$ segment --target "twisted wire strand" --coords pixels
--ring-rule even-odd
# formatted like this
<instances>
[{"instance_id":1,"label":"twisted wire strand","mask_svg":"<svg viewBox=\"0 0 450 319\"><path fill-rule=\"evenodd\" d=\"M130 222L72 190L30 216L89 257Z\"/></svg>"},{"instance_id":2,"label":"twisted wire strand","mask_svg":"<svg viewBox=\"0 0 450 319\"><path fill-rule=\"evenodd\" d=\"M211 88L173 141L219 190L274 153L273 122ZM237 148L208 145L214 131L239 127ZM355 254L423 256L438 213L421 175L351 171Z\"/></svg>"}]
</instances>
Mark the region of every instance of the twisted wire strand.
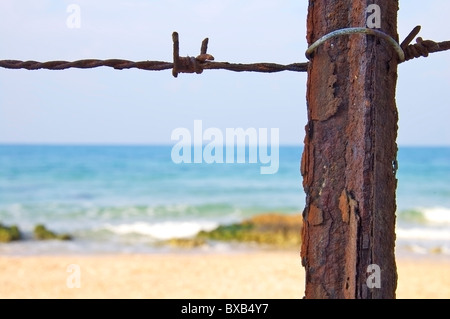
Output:
<instances>
[{"instance_id":1,"label":"twisted wire strand","mask_svg":"<svg viewBox=\"0 0 450 319\"><path fill-rule=\"evenodd\" d=\"M80 60L71 62L65 61L51 61L47 62L29 61L7 60L0 60L0 67L11 69L19 69L36 70L40 69L55 70L62 70L72 68L89 69L104 66L111 67L118 70L135 68L145 70L151 70L155 71L169 69L173 68L173 63L158 61L147 61L135 62L127 60L115 59L102 60L94 59L88 59L84 60Z\"/></svg>"},{"instance_id":2,"label":"twisted wire strand","mask_svg":"<svg viewBox=\"0 0 450 319\"><path fill-rule=\"evenodd\" d=\"M238 72L242 72L246 71L251 72L256 72L269 73L285 71L306 72L308 67L308 63L294 63L287 65L283 65L272 63L265 63L243 64L234 64L226 62L205 62L203 65L203 69L221 69Z\"/></svg>"}]
</instances>

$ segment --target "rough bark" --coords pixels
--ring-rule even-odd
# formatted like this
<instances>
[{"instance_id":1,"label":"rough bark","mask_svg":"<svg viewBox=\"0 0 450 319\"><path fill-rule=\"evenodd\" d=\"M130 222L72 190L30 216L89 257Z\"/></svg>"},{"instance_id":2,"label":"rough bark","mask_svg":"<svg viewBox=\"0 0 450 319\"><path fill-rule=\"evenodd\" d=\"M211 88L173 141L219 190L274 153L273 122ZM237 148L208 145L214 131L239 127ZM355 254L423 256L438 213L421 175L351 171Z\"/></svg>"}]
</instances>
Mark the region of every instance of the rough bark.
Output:
<instances>
[{"instance_id":1,"label":"rough bark","mask_svg":"<svg viewBox=\"0 0 450 319\"><path fill-rule=\"evenodd\" d=\"M394 250L395 242L395 192L397 182L393 165L396 161L397 111L395 101L398 57L392 46L382 39L371 36L357 34L330 39L314 52L308 72L307 92L308 120L301 169L306 197L306 205L303 215L304 223L302 236L303 240L301 252L302 262L306 272L305 298L395 298L397 279ZM366 26L366 9L374 0L309 0L307 25L307 40L310 45L323 35L342 28ZM381 30L398 41L397 28L398 0L379 0L375 3L381 7ZM370 288L366 285L369 274L366 269L372 264L378 265L381 270L381 288Z\"/></svg>"}]
</instances>

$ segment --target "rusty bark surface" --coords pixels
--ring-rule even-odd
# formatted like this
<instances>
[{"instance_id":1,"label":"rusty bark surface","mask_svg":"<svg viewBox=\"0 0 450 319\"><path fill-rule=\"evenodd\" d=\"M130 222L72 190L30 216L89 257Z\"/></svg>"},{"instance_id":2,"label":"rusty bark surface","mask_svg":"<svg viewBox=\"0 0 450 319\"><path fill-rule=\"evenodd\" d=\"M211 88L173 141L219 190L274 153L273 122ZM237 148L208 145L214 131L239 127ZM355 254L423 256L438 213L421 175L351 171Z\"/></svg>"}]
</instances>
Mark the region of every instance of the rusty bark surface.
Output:
<instances>
[{"instance_id":1,"label":"rusty bark surface","mask_svg":"<svg viewBox=\"0 0 450 319\"><path fill-rule=\"evenodd\" d=\"M392 47L381 38L357 34L330 39L314 52L309 68L307 86L308 122L306 126L305 144L301 165L304 189L306 193L306 205L303 215L304 223L302 237L301 259L306 272L305 298L395 298L397 279L394 250L395 242L395 194L397 182L393 166L397 153L396 137L398 120L395 98L398 58ZM374 0L309 0L307 25L307 38L309 45L327 33L343 28L366 26L366 9ZM398 41L397 28L398 0L377 0L381 10L381 30ZM369 274L366 269L373 263L380 267L381 288L370 288L366 285Z\"/></svg>"}]
</instances>

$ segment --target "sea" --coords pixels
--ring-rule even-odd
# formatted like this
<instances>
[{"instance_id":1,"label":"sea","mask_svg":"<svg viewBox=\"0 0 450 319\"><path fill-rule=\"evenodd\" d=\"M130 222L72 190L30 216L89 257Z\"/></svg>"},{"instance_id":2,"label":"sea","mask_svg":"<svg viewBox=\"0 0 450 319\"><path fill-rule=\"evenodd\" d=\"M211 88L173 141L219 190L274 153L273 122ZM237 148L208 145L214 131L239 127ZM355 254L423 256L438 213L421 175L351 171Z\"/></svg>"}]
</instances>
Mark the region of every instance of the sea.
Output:
<instances>
[{"instance_id":1,"label":"sea","mask_svg":"<svg viewBox=\"0 0 450 319\"><path fill-rule=\"evenodd\" d=\"M142 146L54 145L0 145L0 223L6 225L18 225L24 240L8 243L0 243L0 255L55 255L66 254L165 253L177 249L161 243L168 239L190 237L202 230L208 231L222 225L238 222L257 214L272 212L300 215L304 208L305 199L300 172L301 146L279 146L279 170L274 174L261 174L261 163L175 163L171 156L173 145ZM450 147L400 147L398 154L397 186L396 250L397 254L450 256ZM33 239L33 229L38 223L57 233L69 233L74 238L70 241L38 241ZM233 250L234 246L224 243L214 243L200 249L213 252Z\"/></svg>"}]
</instances>

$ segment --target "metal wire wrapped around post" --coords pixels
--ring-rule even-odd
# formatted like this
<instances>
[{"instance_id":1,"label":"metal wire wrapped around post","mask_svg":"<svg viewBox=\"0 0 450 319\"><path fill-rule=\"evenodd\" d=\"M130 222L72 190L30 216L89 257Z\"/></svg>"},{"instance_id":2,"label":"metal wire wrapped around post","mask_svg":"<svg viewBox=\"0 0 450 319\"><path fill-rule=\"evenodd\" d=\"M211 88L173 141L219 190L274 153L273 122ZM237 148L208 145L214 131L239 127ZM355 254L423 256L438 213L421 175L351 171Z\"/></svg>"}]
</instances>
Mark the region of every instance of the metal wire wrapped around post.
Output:
<instances>
[{"instance_id":1,"label":"metal wire wrapped around post","mask_svg":"<svg viewBox=\"0 0 450 319\"><path fill-rule=\"evenodd\" d=\"M392 45L394 49L397 53L399 57L399 61L402 62L405 60L405 55L401 47L392 37L385 33L378 30L367 28L353 27L355 28L346 28L337 30L329 33L323 36L312 44L307 50L305 54L308 59L311 59L312 54L316 48L317 48L325 42L330 39L339 36L355 34L364 34L376 36L380 37L386 40L390 44Z\"/></svg>"}]
</instances>

